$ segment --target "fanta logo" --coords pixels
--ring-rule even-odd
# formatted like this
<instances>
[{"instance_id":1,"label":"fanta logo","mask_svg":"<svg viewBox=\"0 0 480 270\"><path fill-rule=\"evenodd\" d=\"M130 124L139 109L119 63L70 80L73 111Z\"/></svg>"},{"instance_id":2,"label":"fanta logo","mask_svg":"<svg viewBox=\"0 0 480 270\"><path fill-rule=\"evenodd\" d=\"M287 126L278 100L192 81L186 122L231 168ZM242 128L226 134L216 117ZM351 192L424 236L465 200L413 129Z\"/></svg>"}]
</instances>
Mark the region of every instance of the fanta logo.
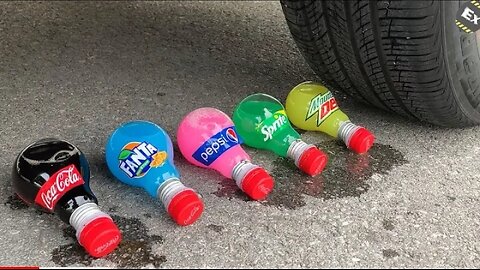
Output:
<instances>
[{"instance_id":1,"label":"fanta logo","mask_svg":"<svg viewBox=\"0 0 480 270\"><path fill-rule=\"evenodd\" d=\"M284 128L288 122L288 119L286 115L284 110L280 110L280 111L275 112L272 117L265 119L261 128L261 133L265 136L264 141L272 140L274 133Z\"/></svg>"},{"instance_id":2,"label":"fanta logo","mask_svg":"<svg viewBox=\"0 0 480 270\"><path fill-rule=\"evenodd\" d=\"M235 143L237 143L238 142L238 138L236 133L233 128L228 128L226 132L226 137L231 141Z\"/></svg>"},{"instance_id":3,"label":"fanta logo","mask_svg":"<svg viewBox=\"0 0 480 270\"><path fill-rule=\"evenodd\" d=\"M313 116L317 114L317 127L329 116L338 109L336 101L331 92L328 92L324 94L320 94L312 99L310 102L309 108L306 117L305 122Z\"/></svg>"},{"instance_id":4,"label":"fanta logo","mask_svg":"<svg viewBox=\"0 0 480 270\"><path fill-rule=\"evenodd\" d=\"M85 184L81 175L73 164L59 170L53 175L43 184L36 197L35 202L41 206L51 211L53 210L56 204L62 197L62 196L75 187Z\"/></svg>"},{"instance_id":5,"label":"fanta logo","mask_svg":"<svg viewBox=\"0 0 480 270\"><path fill-rule=\"evenodd\" d=\"M165 151L159 151L156 147L151 144L147 142L130 142L123 147L120 153L118 158L120 162L119 166L121 170L127 174L131 178L138 178L142 177L152 168L160 167L164 164L167 159L168 155Z\"/></svg>"},{"instance_id":6,"label":"fanta logo","mask_svg":"<svg viewBox=\"0 0 480 270\"><path fill-rule=\"evenodd\" d=\"M212 163L221 155L226 151L232 147L241 143L239 138L233 127L229 127L222 130L216 134L211 137L206 141L194 152L192 156L193 158L206 166L208 166Z\"/></svg>"}]
</instances>

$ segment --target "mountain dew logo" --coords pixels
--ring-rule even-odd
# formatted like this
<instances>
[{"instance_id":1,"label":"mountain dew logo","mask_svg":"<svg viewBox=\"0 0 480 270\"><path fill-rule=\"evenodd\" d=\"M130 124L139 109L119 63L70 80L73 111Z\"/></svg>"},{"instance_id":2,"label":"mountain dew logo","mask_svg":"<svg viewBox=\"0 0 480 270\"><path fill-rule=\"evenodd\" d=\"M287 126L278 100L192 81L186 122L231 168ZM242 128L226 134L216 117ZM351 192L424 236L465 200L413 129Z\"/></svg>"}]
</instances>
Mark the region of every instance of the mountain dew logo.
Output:
<instances>
[{"instance_id":1,"label":"mountain dew logo","mask_svg":"<svg viewBox=\"0 0 480 270\"><path fill-rule=\"evenodd\" d=\"M338 109L338 107L335 99L330 91L326 93L318 95L311 100L305 121L306 121L312 117L317 114L317 126L320 126L323 121L334 112Z\"/></svg>"},{"instance_id":2,"label":"mountain dew logo","mask_svg":"<svg viewBox=\"0 0 480 270\"><path fill-rule=\"evenodd\" d=\"M130 142L123 147L120 153L118 158L120 163L119 165L120 169L124 172L131 178L138 178L142 177L147 174L150 169L162 166L166 161L168 156L165 151L159 151L156 147L151 144L147 142Z\"/></svg>"},{"instance_id":3,"label":"mountain dew logo","mask_svg":"<svg viewBox=\"0 0 480 270\"><path fill-rule=\"evenodd\" d=\"M259 125L256 130L260 129L261 133L265 136L264 139L265 142L273 138L273 135L277 132L284 129L287 125L288 121L288 119L284 110L280 110L276 112L275 112L272 116L266 119L261 123Z\"/></svg>"}]
</instances>

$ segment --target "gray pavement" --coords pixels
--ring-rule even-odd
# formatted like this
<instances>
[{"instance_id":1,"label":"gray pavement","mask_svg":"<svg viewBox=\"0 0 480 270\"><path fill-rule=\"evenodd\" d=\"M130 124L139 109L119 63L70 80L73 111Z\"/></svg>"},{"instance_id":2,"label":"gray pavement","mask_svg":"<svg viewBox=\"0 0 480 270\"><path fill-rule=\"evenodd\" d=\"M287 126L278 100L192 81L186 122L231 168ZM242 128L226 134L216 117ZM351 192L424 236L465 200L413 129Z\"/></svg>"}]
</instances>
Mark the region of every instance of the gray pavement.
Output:
<instances>
[{"instance_id":1,"label":"gray pavement","mask_svg":"<svg viewBox=\"0 0 480 270\"><path fill-rule=\"evenodd\" d=\"M355 123L366 126L376 134L377 143L367 156L358 157L319 132L306 132L302 134L305 141L318 144L330 154L331 160L327 170L320 176L313 178L302 175L290 163L269 152L245 148L255 161L269 170L277 181L277 189L266 202L247 201L232 184L217 173L192 166L179 155L174 158L184 183L202 193L206 208L201 220L189 227L177 227L167 215L161 204L142 190L127 186L110 177L103 156L107 136L121 123L135 119L152 120L166 129L175 141L176 126L184 115L198 107L213 106L231 114L235 104L248 94L259 92L269 93L284 101L289 89L301 81L318 79L305 63L290 36L278 2L88 2L78 3L56 2L0 2L0 137L3 144L0 157L0 178L5 181L0 187L0 265L15 265L161 268L254 268L321 267L338 268L459 267L480 268L480 165L479 128L461 129L443 129L413 122L358 104L337 93L339 105ZM10 178L13 160L21 149L34 140L51 136L66 139L78 145L89 157L92 173L91 186L103 209L112 215L124 232L124 240L118 250L104 259L91 260L72 237L72 230L54 216L43 214L24 206L12 197Z\"/></svg>"}]
</instances>

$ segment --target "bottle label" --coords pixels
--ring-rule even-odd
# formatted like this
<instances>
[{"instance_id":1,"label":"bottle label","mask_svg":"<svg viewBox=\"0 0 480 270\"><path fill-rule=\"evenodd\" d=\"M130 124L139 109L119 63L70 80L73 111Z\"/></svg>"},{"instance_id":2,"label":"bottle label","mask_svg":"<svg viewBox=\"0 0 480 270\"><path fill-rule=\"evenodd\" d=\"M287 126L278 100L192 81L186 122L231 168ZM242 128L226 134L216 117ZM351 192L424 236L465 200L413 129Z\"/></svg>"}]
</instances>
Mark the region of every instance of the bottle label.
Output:
<instances>
[{"instance_id":1,"label":"bottle label","mask_svg":"<svg viewBox=\"0 0 480 270\"><path fill-rule=\"evenodd\" d=\"M286 127L288 123L288 119L286 114L284 110L279 110L269 117L264 120L257 128L257 131L260 131L264 136L264 140L265 142L272 139L274 134L282 130Z\"/></svg>"},{"instance_id":2,"label":"bottle label","mask_svg":"<svg viewBox=\"0 0 480 270\"><path fill-rule=\"evenodd\" d=\"M42 186L37 194L34 202L46 209L53 211L57 202L69 191L75 187L83 185L84 181L81 175L75 166L73 164L63 168L50 177Z\"/></svg>"},{"instance_id":3,"label":"bottle label","mask_svg":"<svg viewBox=\"0 0 480 270\"><path fill-rule=\"evenodd\" d=\"M160 151L153 145L149 143L144 141L145 142L130 142L125 145L120 152L118 157L119 161L119 168L130 178L140 178L146 175L152 167L153 168L160 167L164 165L168 157L167 151Z\"/></svg>"},{"instance_id":4,"label":"bottle label","mask_svg":"<svg viewBox=\"0 0 480 270\"><path fill-rule=\"evenodd\" d=\"M326 93L318 95L311 100L305 121L306 121L317 114L317 127L321 125L330 115L338 109L338 107L335 99L330 91Z\"/></svg>"},{"instance_id":5,"label":"bottle label","mask_svg":"<svg viewBox=\"0 0 480 270\"><path fill-rule=\"evenodd\" d=\"M208 167L211 164L226 151L231 148L242 143L240 138L237 134L233 126L224 129L219 132L211 137L206 141L193 153L192 157L199 162Z\"/></svg>"}]
</instances>

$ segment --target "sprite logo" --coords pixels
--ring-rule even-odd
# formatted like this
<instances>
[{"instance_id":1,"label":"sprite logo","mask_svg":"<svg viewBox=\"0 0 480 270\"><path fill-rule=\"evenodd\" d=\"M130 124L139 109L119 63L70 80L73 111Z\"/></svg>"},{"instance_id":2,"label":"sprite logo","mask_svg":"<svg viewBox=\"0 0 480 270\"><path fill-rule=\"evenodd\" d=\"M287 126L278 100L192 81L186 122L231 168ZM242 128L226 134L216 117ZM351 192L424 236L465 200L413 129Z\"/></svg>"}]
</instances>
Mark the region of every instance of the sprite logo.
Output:
<instances>
[{"instance_id":1,"label":"sprite logo","mask_svg":"<svg viewBox=\"0 0 480 270\"><path fill-rule=\"evenodd\" d=\"M320 126L323 121L334 112L338 109L338 107L335 99L330 91L326 93L318 95L311 100L305 121L306 121L312 117L317 114L317 127Z\"/></svg>"},{"instance_id":2,"label":"sprite logo","mask_svg":"<svg viewBox=\"0 0 480 270\"><path fill-rule=\"evenodd\" d=\"M261 127L260 129L261 133L265 136L264 139L265 142L272 139L273 138L273 134L285 128L288 121L288 119L284 110L280 110L276 112L272 115L272 116L264 120L259 126ZM258 127L257 130L259 129Z\"/></svg>"}]
</instances>

